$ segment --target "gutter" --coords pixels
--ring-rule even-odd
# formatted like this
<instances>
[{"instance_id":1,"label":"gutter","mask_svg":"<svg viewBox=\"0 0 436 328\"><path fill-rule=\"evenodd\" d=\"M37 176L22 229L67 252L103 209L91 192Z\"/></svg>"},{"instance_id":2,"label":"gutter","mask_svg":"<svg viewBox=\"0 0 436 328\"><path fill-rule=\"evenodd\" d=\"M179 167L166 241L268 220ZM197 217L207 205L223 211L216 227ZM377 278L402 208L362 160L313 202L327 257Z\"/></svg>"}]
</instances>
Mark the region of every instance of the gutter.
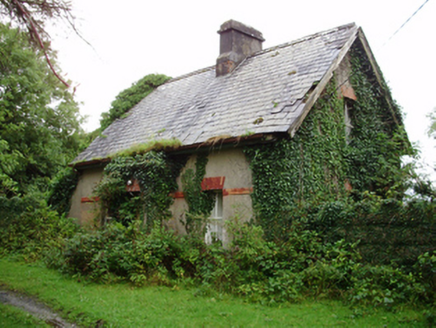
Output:
<instances>
[{"instance_id":1,"label":"gutter","mask_svg":"<svg viewBox=\"0 0 436 328\"><path fill-rule=\"evenodd\" d=\"M260 133L242 137L233 137L222 139L212 139L204 142L188 145L180 146L176 148L172 147L167 147L164 151L175 155L188 154L190 153L207 151L213 149L226 149L255 144L272 142L278 139L279 133L273 134L268 134ZM111 158L94 159L89 161L85 161L70 163L68 166L81 170L89 168L104 166L111 161Z\"/></svg>"}]
</instances>

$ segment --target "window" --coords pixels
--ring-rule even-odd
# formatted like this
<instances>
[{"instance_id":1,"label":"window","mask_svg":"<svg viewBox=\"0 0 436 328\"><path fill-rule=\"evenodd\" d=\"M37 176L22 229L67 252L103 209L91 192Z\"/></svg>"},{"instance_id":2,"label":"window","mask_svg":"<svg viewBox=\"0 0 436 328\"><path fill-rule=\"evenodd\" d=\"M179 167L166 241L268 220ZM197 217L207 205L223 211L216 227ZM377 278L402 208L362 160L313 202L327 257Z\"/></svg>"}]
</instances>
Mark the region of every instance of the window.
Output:
<instances>
[{"instance_id":1,"label":"window","mask_svg":"<svg viewBox=\"0 0 436 328\"><path fill-rule=\"evenodd\" d=\"M224 233L225 235L225 230L223 226L223 195L221 190L213 191L215 198L215 204L210 217L207 224L207 231L205 237L205 243L209 244L216 240L220 240L223 241Z\"/></svg>"},{"instance_id":2,"label":"window","mask_svg":"<svg viewBox=\"0 0 436 328\"><path fill-rule=\"evenodd\" d=\"M353 127L351 123L351 118L350 113L352 109L352 105L349 101L345 101L345 107L344 111L345 121L345 135L346 143L349 144L351 140L351 132Z\"/></svg>"}]
</instances>

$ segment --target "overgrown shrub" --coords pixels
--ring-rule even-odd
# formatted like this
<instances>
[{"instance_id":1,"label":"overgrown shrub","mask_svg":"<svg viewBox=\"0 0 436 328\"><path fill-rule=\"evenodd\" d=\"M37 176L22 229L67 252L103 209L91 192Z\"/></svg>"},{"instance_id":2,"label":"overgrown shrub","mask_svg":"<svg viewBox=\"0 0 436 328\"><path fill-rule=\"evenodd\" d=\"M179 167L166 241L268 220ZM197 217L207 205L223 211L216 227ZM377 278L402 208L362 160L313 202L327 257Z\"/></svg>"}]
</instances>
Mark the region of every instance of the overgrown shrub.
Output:
<instances>
[{"instance_id":1,"label":"overgrown shrub","mask_svg":"<svg viewBox=\"0 0 436 328\"><path fill-rule=\"evenodd\" d=\"M59 171L53 180L51 186L48 197L48 204L60 214L68 214L71 206L71 199L78 182L79 175L72 167L66 167Z\"/></svg>"},{"instance_id":2,"label":"overgrown shrub","mask_svg":"<svg viewBox=\"0 0 436 328\"><path fill-rule=\"evenodd\" d=\"M19 253L27 261L31 261L40 258L46 251L62 247L66 238L71 237L79 230L78 226L70 219L50 209L43 200L36 204L36 200L32 200L27 203L28 207L23 211L15 216L10 218L2 224L2 229L0 229L0 255L12 253ZM22 206L26 202L27 198L12 201Z\"/></svg>"},{"instance_id":3,"label":"overgrown shrub","mask_svg":"<svg viewBox=\"0 0 436 328\"><path fill-rule=\"evenodd\" d=\"M422 284L418 283L416 277L411 274L406 274L399 269L388 266L379 266L365 265L354 271L352 278L352 287L349 293L352 302L376 305L383 305L390 308L393 304L408 303L416 304L420 297L424 294L425 290Z\"/></svg>"},{"instance_id":4,"label":"overgrown shrub","mask_svg":"<svg viewBox=\"0 0 436 328\"><path fill-rule=\"evenodd\" d=\"M211 288L244 295L255 301L261 300L270 303L296 300L305 295L338 295L351 284L350 275L359 257L351 246L342 241L334 244L323 245L315 233L303 230L299 227L294 227L293 233L287 242L280 245L264 239L262 228L253 225L234 223L229 226L229 231L233 232L233 240L227 248L223 248L219 242L207 246L203 240L195 236L177 236L172 230L168 231L156 224L149 234L140 229L139 223L133 223L127 226L115 222L107 225L96 231L77 234L67 242L62 252L56 252L47 262L51 266L76 275L84 276L94 281L106 282L124 280L140 285L153 283L169 285L183 283L207 286Z\"/></svg>"},{"instance_id":5,"label":"overgrown shrub","mask_svg":"<svg viewBox=\"0 0 436 328\"><path fill-rule=\"evenodd\" d=\"M0 196L0 229L2 230L6 229L8 225L18 217L22 215L28 208L34 208L38 207L41 201L41 196L34 193L30 193L21 197L16 196L11 198L8 198L4 196Z\"/></svg>"},{"instance_id":6,"label":"overgrown shrub","mask_svg":"<svg viewBox=\"0 0 436 328\"><path fill-rule=\"evenodd\" d=\"M171 157L162 151L149 151L144 154L138 154L135 156L120 156L116 157L105 167L103 178L95 190L95 195L100 198L103 209L108 215L121 222L127 224L135 219L146 217L146 223L148 230L152 227L155 221L160 223L170 216L169 207L173 201L170 193L177 189L176 179L186 160L183 156L175 158ZM140 193L133 193L126 191L126 185L129 180L137 180L140 187Z\"/></svg>"},{"instance_id":7,"label":"overgrown shrub","mask_svg":"<svg viewBox=\"0 0 436 328\"><path fill-rule=\"evenodd\" d=\"M435 299L436 293L436 251L432 252L427 252L419 256L417 261L413 267L413 273L417 278L423 284L425 291L423 296L427 302Z\"/></svg>"},{"instance_id":8,"label":"overgrown shrub","mask_svg":"<svg viewBox=\"0 0 436 328\"><path fill-rule=\"evenodd\" d=\"M313 211L311 218L307 222L307 228L318 232L325 242L333 242L343 239L351 243L359 242L358 249L365 263L376 265L389 265L393 263L410 271L420 255L436 250L436 204L420 199L406 201L389 198L385 199L372 193L364 193L363 197L357 200L347 199L340 201L326 202Z\"/></svg>"},{"instance_id":9,"label":"overgrown shrub","mask_svg":"<svg viewBox=\"0 0 436 328\"><path fill-rule=\"evenodd\" d=\"M252 301L268 304L298 301L306 297L337 298L348 299L355 303L382 305L389 307L402 303L434 302L434 277L436 258L434 253L421 255L412 272L404 272L400 267L371 265L362 263L357 245L350 244L343 239L333 242L326 242L316 232L307 230L303 223L294 223L289 231L287 241L279 243L266 240L262 227L247 223L242 224L236 220L229 223L226 230L234 236L225 249L219 242L209 245L196 235L179 236L156 222L153 228L147 233L138 219L127 225L116 222L112 222L94 231L77 231L77 227L68 220L45 207L22 215L19 221L10 224L8 229L1 232L2 242L2 253L18 252L28 260L37 258L44 254L44 260L48 266L82 279L106 283L125 281L138 285L153 284L173 286L181 284L200 287L203 292L217 290L241 295Z\"/></svg>"},{"instance_id":10,"label":"overgrown shrub","mask_svg":"<svg viewBox=\"0 0 436 328\"><path fill-rule=\"evenodd\" d=\"M118 222L112 222L95 231L78 233L67 241L66 245L61 253L53 254L48 261L49 266L58 268L69 273L85 276L94 281L107 282L121 280L127 280L139 285L147 281L157 280L158 283L169 283L169 279L175 279L179 270L172 263L181 263L183 244L172 231L167 231L159 225L155 225L150 233L144 233L137 221L128 225L127 227Z\"/></svg>"}]
</instances>

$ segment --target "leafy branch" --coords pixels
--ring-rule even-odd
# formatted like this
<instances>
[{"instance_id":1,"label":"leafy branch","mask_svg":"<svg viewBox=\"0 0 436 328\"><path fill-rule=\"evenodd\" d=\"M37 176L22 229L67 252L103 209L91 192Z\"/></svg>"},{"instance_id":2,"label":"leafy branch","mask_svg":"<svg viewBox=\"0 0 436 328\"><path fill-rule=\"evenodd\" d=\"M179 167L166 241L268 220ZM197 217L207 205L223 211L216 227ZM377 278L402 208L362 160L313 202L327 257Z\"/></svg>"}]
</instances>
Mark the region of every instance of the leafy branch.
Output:
<instances>
[{"instance_id":1,"label":"leafy branch","mask_svg":"<svg viewBox=\"0 0 436 328\"><path fill-rule=\"evenodd\" d=\"M45 26L46 21L51 20L61 20L66 21L69 26L73 29L75 33L87 43L80 34L77 29L74 22L75 18L71 12L72 9L71 2L60 0L0 0L0 14L5 17L9 17L10 21L14 23L17 27L22 27L26 29L29 37L30 44L43 51L46 61L52 72L56 77L60 81L68 88L70 86L68 82L63 79L57 71L49 55L50 51L50 37Z\"/></svg>"}]
</instances>

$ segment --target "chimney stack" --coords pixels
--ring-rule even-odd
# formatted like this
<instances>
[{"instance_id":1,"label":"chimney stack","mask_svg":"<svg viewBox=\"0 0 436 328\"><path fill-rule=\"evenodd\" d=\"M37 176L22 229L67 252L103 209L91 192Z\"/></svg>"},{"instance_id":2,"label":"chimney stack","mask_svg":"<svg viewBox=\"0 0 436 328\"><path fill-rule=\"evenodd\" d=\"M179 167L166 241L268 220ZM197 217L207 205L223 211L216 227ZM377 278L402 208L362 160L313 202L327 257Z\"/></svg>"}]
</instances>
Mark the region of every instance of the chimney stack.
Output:
<instances>
[{"instance_id":1,"label":"chimney stack","mask_svg":"<svg viewBox=\"0 0 436 328\"><path fill-rule=\"evenodd\" d=\"M233 20L229 20L223 24L218 32L220 35L220 55L217 60L216 69L216 76L220 76L225 75L231 72L247 57L258 51L262 50L262 42L265 41L262 35L262 33L253 28Z\"/></svg>"}]
</instances>

